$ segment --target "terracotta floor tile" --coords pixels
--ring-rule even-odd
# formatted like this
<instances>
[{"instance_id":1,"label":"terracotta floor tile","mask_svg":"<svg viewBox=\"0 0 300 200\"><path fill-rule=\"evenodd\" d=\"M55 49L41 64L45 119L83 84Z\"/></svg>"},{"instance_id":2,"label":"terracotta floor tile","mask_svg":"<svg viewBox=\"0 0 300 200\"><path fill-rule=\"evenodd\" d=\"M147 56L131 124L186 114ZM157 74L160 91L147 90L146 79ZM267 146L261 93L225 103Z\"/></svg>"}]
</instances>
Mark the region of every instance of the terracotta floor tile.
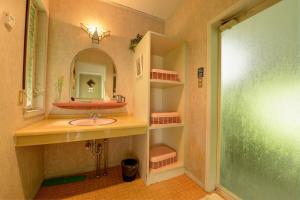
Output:
<instances>
[{"instance_id":1,"label":"terracotta floor tile","mask_svg":"<svg viewBox=\"0 0 300 200\"><path fill-rule=\"evenodd\" d=\"M141 178L129 183L124 183L121 176L121 171L120 167L109 168L109 175L96 180L91 172L85 181L55 186L41 187L35 199L38 200L52 200L56 199L67 200L176 200L198 200L207 194L198 185L185 175L179 176L175 178L165 181L148 186L145 186Z\"/></svg>"}]
</instances>

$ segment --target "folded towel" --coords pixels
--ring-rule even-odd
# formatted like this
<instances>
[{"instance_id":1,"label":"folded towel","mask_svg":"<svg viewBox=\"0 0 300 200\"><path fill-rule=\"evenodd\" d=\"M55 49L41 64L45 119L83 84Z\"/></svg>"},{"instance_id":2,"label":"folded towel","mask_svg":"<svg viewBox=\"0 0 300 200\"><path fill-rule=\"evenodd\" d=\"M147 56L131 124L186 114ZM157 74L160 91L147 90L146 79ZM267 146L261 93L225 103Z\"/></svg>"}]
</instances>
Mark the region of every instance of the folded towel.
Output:
<instances>
[{"instance_id":1,"label":"folded towel","mask_svg":"<svg viewBox=\"0 0 300 200\"><path fill-rule=\"evenodd\" d=\"M165 145L157 145L159 146L152 147L150 150L149 157L150 155L150 161L153 162L157 162L165 160L170 158L175 157L177 156L176 151L170 147Z\"/></svg>"},{"instance_id":2,"label":"folded towel","mask_svg":"<svg viewBox=\"0 0 300 200\"><path fill-rule=\"evenodd\" d=\"M175 112L162 112L158 113L153 113L152 112L151 117L179 117L180 116L179 113Z\"/></svg>"},{"instance_id":3,"label":"folded towel","mask_svg":"<svg viewBox=\"0 0 300 200\"><path fill-rule=\"evenodd\" d=\"M173 74L177 75L178 73L175 71L166 70L160 69L151 69L151 72L164 73L169 74Z\"/></svg>"}]
</instances>

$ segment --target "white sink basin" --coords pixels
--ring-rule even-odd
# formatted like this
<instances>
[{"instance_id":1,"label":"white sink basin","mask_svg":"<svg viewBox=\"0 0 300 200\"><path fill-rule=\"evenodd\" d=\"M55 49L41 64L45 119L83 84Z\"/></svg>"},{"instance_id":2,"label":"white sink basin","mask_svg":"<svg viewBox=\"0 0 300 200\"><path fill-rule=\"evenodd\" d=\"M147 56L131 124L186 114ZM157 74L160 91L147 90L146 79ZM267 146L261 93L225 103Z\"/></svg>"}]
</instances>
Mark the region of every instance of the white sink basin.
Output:
<instances>
[{"instance_id":1,"label":"white sink basin","mask_svg":"<svg viewBox=\"0 0 300 200\"><path fill-rule=\"evenodd\" d=\"M117 120L109 118L89 118L87 119L83 119L73 120L69 122L69 124L77 126L98 126L112 124L116 122Z\"/></svg>"}]
</instances>

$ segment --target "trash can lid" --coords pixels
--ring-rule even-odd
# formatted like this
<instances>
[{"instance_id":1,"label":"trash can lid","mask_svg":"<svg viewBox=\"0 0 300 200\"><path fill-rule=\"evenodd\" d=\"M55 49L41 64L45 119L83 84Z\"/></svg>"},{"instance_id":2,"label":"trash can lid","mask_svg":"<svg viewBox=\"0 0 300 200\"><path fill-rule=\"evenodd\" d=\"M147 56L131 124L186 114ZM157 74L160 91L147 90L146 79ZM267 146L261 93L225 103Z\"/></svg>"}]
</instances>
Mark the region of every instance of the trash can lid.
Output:
<instances>
[{"instance_id":1,"label":"trash can lid","mask_svg":"<svg viewBox=\"0 0 300 200\"><path fill-rule=\"evenodd\" d=\"M127 166L134 166L138 164L138 160L136 159L124 159L126 160L122 160L122 165Z\"/></svg>"}]
</instances>

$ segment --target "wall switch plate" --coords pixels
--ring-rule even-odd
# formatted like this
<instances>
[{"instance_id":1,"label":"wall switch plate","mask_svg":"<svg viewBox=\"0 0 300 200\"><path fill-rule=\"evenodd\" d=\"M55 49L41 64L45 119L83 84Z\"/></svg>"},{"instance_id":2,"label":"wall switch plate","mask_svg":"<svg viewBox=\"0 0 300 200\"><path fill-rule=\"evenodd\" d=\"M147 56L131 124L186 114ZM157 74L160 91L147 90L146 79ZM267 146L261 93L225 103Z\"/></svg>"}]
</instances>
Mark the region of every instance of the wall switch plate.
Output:
<instances>
[{"instance_id":1,"label":"wall switch plate","mask_svg":"<svg viewBox=\"0 0 300 200\"><path fill-rule=\"evenodd\" d=\"M203 86L204 71L204 67L201 67L197 69L198 83L198 88L202 88Z\"/></svg>"},{"instance_id":2,"label":"wall switch plate","mask_svg":"<svg viewBox=\"0 0 300 200\"><path fill-rule=\"evenodd\" d=\"M21 105L19 106L23 105L24 101L24 91L22 90L20 90L18 96L18 105Z\"/></svg>"},{"instance_id":3,"label":"wall switch plate","mask_svg":"<svg viewBox=\"0 0 300 200\"><path fill-rule=\"evenodd\" d=\"M204 67L200 67L199 69L198 67L198 79L201 78L205 77L204 76Z\"/></svg>"}]
</instances>

